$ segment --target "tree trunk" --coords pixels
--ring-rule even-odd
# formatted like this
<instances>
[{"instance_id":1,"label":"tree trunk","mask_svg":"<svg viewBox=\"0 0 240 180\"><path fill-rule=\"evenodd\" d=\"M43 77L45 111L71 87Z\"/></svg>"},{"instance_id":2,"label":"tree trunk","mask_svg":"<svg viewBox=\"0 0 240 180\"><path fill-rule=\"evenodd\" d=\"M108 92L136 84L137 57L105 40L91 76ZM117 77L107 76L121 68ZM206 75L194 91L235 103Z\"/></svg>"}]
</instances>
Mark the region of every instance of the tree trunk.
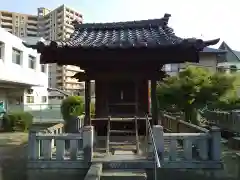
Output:
<instances>
[{"instance_id":1,"label":"tree trunk","mask_svg":"<svg viewBox=\"0 0 240 180\"><path fill-rule=\"evenodd\" d=\"M67 121L65 121L65 133L80 133L79 124L79 118L77 116L73 116ZM67 149L69 149L70 145L70 140L66 140L65 143L66 150Z\"/></svg>"},{"instance_id":2,"label":"tree trunk","mask_svg":"<svg viewBox=\"0 0 240 180\"><path fill-rule=\"evenodd\" d=\"M196 125L199 125L199 119L200 121L199 116L199 114L196 108L189 107L185 109L185 121L189 122Z\"/></svg>"}]
</instances>

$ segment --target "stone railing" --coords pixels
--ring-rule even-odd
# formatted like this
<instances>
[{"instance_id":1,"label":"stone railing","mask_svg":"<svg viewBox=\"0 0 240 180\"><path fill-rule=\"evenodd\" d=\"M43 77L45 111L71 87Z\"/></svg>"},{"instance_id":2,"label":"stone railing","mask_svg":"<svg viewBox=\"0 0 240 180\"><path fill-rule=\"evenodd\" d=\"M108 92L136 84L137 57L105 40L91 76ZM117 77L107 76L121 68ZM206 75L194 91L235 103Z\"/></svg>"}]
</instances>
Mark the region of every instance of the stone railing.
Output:
<instances>
[{"instance_id":1,"label":"stone railing","mask_svg":"<svg viewBox=\"0 0 240 180\"><path fill-rule=\"evenodd\" d=\"M65 160L69 159L74 160L78 159L79 151L82 150L82 138L80 134L47 134L35 133L37 134L32 134L34 141L31 145L32 145L32 150L30 154L30 160ZM69 150L66 146L65 142L66 140L70 140L70 145Z\"/></svg>"},{"instance_id":2,"label":"stone railing","mask_svg":"<svg viewBox=\"0 0 240 180\"><path fill-rule=\"evenodd\" d=\"M163 166L170 168L182 167L183 168L222 168L221 157L221 133L219 128L213 127L209 130L192 124L179 119L181 117L175 117L165 114L161 114L161 124L154 127L155 136L157 139L159 150L162 154L162 160ZM181 163L181 166L178 164ZM162 131L165 130L165 132Z\"/></svg>"},{"instance_id":3,"label":"stone railing","mask_svg":"<svg viewBox=\"0 0 240 180\"><path fill-rule=\"evenodd\" d=\"M208 123L216 125L222 129L235 132L240 133L240 112L238 111L208 111L208 110L202 113L202 115L206 118Z\"/></svg>"},{"instance_id":4,"label":"stone railing","mask_svg":"<svg viewBox=\"0 0 240 180\"><path fill-rule=\"evenodd\" d=\"M220 132L218 128L213 128L207 132L191 133L163 133L163 127L159 125L155 125L153 129L155 139L156 139L158 150L161 155L161 164L166 168L211 168L222 168L221 157L221 136Z\"/></svg>"},{"instance_id":5,"label":"stone railing","mask_svg":"<svg viewBox=\"0 0 240 180\"><path fill-rule=\"evenodd\" d=\"M70 167L74 168L83 166L83 162L90 162L92 157L92 152L88 152L88 147L91 146L92 148L93 138L93 130L92 126L89 127L87 126L83 128L81 123L78 123L79 128L83 129L77 133L64 133L64 123L60 123L55 125L44 130L38 132L34 131L29 131L29 142L28 144L29 148L28 157L29 159L28 164L30 168L52 168L65 168ZM85 136L85 141L82 140Z\"/></svg>"},{"instance_id":6,"label":"stone railing","mask_svg":"<svg viewBox=\"0 0 240 180\"><path fill-rule=\"evenodd\" d=\"M176 116L177 117L166 114L161 114L161 125L163 126L166 131L170 132L179 133L177 132L184 133L196 133L201 132L206 133L209 131L205 128L203 128L199 126L189 123L180 119L180 117Z\"/></svg>"}]
</instances>

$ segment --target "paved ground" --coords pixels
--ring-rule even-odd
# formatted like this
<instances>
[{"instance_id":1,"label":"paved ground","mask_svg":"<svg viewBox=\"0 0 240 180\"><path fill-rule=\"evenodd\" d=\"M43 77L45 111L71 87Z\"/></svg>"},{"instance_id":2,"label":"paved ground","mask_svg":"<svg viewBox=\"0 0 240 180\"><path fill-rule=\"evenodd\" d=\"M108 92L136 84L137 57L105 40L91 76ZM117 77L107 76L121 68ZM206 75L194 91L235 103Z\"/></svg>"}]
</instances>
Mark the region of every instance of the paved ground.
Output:
<instances>
[{"instance_id":1,"label":"paved ground","mask_svg":"<svg viewBox=\"0 0 240 180\"><path fill-rule=\"evenodd\" d=\"M224 163L224 167L223 176L231 178L235 178L237 177L239 172L238 167L238 163L240 166L240 163L237 158L236 153L240 153L240 150L232 150L228 148L226 144L222 144L222 159Z\"/></svg>"},{"instance_id":2,"label":"paved ground","mask_svg":"<svg viewBox=\"0 0 240 180\"><path fill-rule=\"evenodd\" d=\"M0 180L26 180L26 173L25 175L26 169L26 151L27 153L26 145L28 134L26 133L16 132L18 133L0 133Z\"/></svg>"}]
</instances>

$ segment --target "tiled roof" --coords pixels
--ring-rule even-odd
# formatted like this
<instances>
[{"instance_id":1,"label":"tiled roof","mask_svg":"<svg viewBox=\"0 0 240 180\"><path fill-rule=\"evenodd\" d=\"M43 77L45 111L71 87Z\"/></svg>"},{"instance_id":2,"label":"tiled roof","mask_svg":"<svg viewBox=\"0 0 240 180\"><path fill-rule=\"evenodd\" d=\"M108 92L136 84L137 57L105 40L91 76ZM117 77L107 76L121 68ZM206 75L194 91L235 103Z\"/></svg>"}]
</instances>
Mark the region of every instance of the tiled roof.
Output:
<instances>
[{"instance_id":1,"label":"tiled roof","mask_svg":"<svg viewBox=\"0 0 240 180\"><path fill-rule=\"evenodd\" d=\"M111 48L122 47L126 48L131 47L153 47L157 45L168 45L180 43L182 39L174 35L173 29L167 26L167 19L156 19L154 20L150 20L130 22L119 23L95 24L85 24L78 26L76 26L75 33L73 33L69 39L65 42L62 41L57 43L58 46L69 46L74 47L78 46L87 47L107 47Z\"/></svg>"},{"instance_id":2,"label":"tiled roof","mask_svg":"<svg viewBox=\"0 0 240 180\"><path fill-rule=\"evenodd\" d=\"M40 42L36 45L29 45L25 43L25 45L39 50L41 52L41 48L47 47L56 48L66 47L77 48L110 48L142 48L140 47L154 48L174 46L182 45L187 46L193 46L197 51L201 51L206 46L215 44L220 40L216 40L204 42L198 39L184 39L177 37L174 33L172 28L168 27L169 14L165 14L163 18L159 19L126 22L110 23L100 23L78 24L77 22L73 22L75 29L74 33L70 37L70 38L64 41L60 41Z\"/></svg>"}]
</instances>

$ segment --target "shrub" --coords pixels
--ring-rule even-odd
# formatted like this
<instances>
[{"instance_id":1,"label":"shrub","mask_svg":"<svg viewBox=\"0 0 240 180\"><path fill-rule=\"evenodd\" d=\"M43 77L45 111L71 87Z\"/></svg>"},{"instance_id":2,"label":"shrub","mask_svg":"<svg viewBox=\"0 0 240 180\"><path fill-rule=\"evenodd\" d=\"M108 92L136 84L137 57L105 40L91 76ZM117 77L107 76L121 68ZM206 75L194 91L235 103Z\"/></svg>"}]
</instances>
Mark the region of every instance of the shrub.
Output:
<instances>
[{"instance_id":1,"label":"shrub","mask_svg":"<svg viewBox=\"0 0 240 180\"><path fill-rule=\"evenodd\" d=\"M3 130L6 132L20 131L24 131L24 132L28 130L31 125L33 120L33 116L30 113L26 112L12 112L5 114L3 117Z\"/></svg>"},{"instance_id":2,"label":"shrub","mask_svg":"<svg viewBox=\"0 0 240 180\"><path fill-rule=\"evenodd\" d=\"M84 108L84 101L82 97L78 96L70 96L68 97L62 101L61 107L61 111L64 121L66 122L71 119L71 118L75 116L79 116L83 114Z\"/></svg>"},{"instance_id":3,"label":"shrub","mask_svg":"<svg viewBox=\"0 0 240 180\"><path fill-rule=\"evenodd\" d=\"M64 129L66 133L76 133L78 129L77 128L77 118L75 117L82 115L84 110L84 101L82 97L78 96L70 96L68 97L62 101L61 107L61 111L63 118L65 122L65 124ZM68 143L67 141L66 143Z\"/></svg>"}]
</instances>

